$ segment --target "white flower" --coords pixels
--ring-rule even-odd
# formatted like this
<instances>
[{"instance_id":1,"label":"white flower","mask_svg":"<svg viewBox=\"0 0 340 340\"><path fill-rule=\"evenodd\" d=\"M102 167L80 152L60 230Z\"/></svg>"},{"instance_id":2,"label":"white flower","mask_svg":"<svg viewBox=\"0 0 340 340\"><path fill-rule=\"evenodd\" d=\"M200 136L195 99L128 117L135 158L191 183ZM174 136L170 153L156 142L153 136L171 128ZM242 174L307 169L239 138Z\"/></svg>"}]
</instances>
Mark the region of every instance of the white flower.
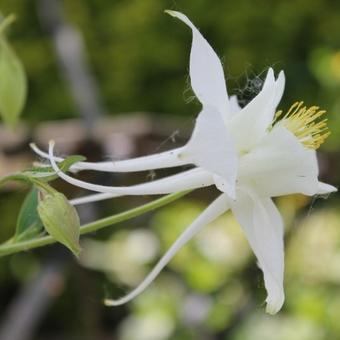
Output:
<instances>
[{"instance_id":1,"label":"white flower","mask_svg":"<svg viewBox=\"0 0 340 340\"><path fill-rule=\"evenodd\" d=\"M119 305L127 302L142 292L155 278L181 247L191 239L203 227L230 209L238 220L257 258L264 275L264 281L267 292L267 312L273 314L279 311L284 301L283 279L284 273L283 225L281 217L271 198L277 196L298 193L309 195L324 194L336 191L336 188L318 181L318 165L315 151L328 135L325 121L316 121L325 111L319 111L317 107L306 108L300 103L295 103L287 114L283 116L282 112L275 113L283 93L285 81L283 72L275 79L273 70L269 69L261 92L241 110L235 96L228 97L222 65L216 54L198 30L184 14L173 11L166 11L171 15L180 19L192 29L193 37L190 59L190 75L192 88L202 105L202 110L197 118L193 133L188 143L183 147L162 153L123 161L94 163L80 162L73 166L72 170L77 171L86 169L104 171L127 172L173 167L186 164L194 164L195 168L162 179L127 187L112 187L92 184L78 180L61 172L56 163L63 160L53 155L53 143L50 143L49 155L34 147L38 154L49 159L54 170L66 181L77 186L100 193L75 200L74 205L112 197L127 195L162 194L215 185L222 194L186 229L140 285L134 290L121 299L106 301L110 305Z\"/></svg>"}]
</instances>

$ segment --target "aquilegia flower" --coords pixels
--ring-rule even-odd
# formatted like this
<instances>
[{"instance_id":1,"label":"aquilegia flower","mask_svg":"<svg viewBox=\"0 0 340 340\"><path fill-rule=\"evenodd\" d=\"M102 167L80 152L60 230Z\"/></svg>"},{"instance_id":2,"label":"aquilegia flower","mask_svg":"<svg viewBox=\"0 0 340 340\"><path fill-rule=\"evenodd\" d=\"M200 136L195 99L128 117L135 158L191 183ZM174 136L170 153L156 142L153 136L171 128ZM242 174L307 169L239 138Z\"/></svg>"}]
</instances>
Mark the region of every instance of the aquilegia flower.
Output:
<instances>
[{"instance_id":1,"label":"aquilegia flower","mask_svg":"<svg viewBox=\"0 0 340 340\"><path fill-rule=\"evenodd\" d=\"M190 226L186 229L140 285L130 293L120 299L106 301L110 305L119 305L127 302L142 292L155 278L181 247L206 225L230 209L238 220L257 258L259 265L263 272L265 285L267 292L267 312L273 314L279 311L284 301L283 279L284 271L283 223L280 214L272 201L272 197L297 193L308 195L326 194L337 190L333 187L318 181L318 165L315 150L322 144L329 134L325 120L319 120L324 113L317 107L306 108L302 102L295 103L287 113L275 112L284 91L285 79L282 71L276 79L273 70L269 69L261 91L245 107L240 108L235 96L228 96L221 62L209 44L186 16L179 12L167 11L170 15L178 18L191 28L193 37L190 59L190 76L192 89L202 104L202 110L198 116L191 138L185 146L166 152L128 160L96 163L82 162L77 163L70 169L75 171L88 170L128 172L173 167L186 164L193 164L194 168L162 179L127 187L116 187L97 185L78 180L62 172L57 164L62 158L54 157L53 150L54 144L50 142L49 155L34 147L38 154L49 159L53 168L61 178L72 184L99 193L74 200L73 204L77 204L124 195L163 194L215 185L221 193Z\"/></svg>"}]
</instances>

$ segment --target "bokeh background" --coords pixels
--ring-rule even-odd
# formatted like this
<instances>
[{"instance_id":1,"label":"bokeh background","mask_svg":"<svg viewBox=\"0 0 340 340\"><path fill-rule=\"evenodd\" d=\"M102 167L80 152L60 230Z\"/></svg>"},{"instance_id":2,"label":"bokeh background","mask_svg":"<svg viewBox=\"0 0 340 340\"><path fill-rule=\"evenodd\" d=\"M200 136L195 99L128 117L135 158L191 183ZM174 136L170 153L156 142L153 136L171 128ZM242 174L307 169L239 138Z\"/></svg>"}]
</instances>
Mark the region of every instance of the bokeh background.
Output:
<instances>
[{"instance_id":1,"label":"bokeh background","mask_svg":"<svg viewBox=\"0 0 340 340\"><path fill-rule=\"evenodd\" d=\"M17 20L8 37L25 66L29 83L29 93L21 124L14 133L0 128L0 166L2 174L21 168L34 160L26 144L33 139L44 147L51 136L59 142L60 152L81 153L93 160L111 157L127 157L169 149L184 142L200 107L188 85L188 61L191 38L190 32L184 25L164 14L163 9L176 9L184 12L194 21L222 59L230 94L237 94L243 103L256 94L261 86L266 69L271 65L277 72L283 68L288 82L281 106L284 110L297 100L326 109L332 134L321 148L319 155L321 179L338 187L340 164L340 2L332 0L247 0L229 1L185 0L181 1L151 0L39 0L0 0L0 11L5 15L15 12ZM309 198L297 195L281 198L276 201L286 222L286 302L282 311L274 317L264 314L265 293L261 272L237 223L227 214L207 227L179 253L148 290L127 306L107 308L102 305L103 297L117 297L135 287L185 227L197 216L216 193L212 190L201 190L155 212L82 238L83 253L79 263L58 245L0 258L0 339L120 339L124 340L203 339L258 340L340 340L340 201L337 193L325 200ZM28 188L9 185L0 192L1 241L5 241L13 233L18 212ZM87 206L79 210L83 221L109 215L149 201L151 197L119 199ZM169 172L160 171L138 175L102 175L87 173L83 178L105 184L114 183L124 185L161 177ZM82 192L57 181L56 186L70 197L79 196ZM84 99L79 93L92 93Z\"/></svg>"}]
</instances>

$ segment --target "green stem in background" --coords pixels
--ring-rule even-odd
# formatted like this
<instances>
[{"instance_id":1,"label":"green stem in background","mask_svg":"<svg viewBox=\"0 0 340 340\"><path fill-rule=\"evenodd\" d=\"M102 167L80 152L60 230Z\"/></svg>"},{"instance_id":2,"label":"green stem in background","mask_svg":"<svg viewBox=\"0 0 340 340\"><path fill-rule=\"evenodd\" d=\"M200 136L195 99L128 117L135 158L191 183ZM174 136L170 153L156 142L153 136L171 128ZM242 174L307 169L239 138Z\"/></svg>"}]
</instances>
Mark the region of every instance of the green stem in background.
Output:
<instances>
[{"instance_id":1,"label":"green stem in background","mask_svg":"<svg viewBox=\"0 0 340 340\"><path fill-rule=\"evenodd\" d=\"M84 225L80 227L80 233L81 235L96 231L103 228L128 220L163 206L172 202L186 195L192 191L190 190L172 194L162 197L144 205L126 211L115 215L100 219L90 223ZM6 243L0 246L0 256L3 256L39 247L58 242L50 236L44 236L16 243Z\"/></svg>"},{"instance_id":2,"label":"green stem in background","mask_svg":"<svg viewBox=\"0 0 340 340\"><path fill-rule=\"evenodd\" d=\"M10 14L1 21L0 22L0 34L1 34L5 31L8 26L9 26L16 20L16 16L14 14Z\"/></svg>"}]
</instances>

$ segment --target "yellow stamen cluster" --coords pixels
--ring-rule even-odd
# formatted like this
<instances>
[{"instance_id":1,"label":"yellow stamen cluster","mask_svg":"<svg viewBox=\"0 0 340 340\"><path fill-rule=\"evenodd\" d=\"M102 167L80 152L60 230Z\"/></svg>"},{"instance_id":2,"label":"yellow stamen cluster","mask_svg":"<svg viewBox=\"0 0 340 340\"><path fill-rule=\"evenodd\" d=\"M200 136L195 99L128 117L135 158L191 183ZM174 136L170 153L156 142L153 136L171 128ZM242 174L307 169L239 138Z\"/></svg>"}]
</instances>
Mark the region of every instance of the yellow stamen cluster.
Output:
<instances>
[{"instance_id":1,"label":"yellow stamen cluster","mask_svg":"<svg viewBox=\"0 0 340 340\"><path fill-rule=\"evenodd\" d=\"M303 106L303 102L296 102L291 107L286 114L282 118L282 111L277 111L273 124L277 123L282 125L294 134L307 148L313 149L317 150L330 134L327 125L327 119L318 120L320 117L326 113L326 111L320 110L316 105L309 108Z\"/></svg>"}]
</instances>

